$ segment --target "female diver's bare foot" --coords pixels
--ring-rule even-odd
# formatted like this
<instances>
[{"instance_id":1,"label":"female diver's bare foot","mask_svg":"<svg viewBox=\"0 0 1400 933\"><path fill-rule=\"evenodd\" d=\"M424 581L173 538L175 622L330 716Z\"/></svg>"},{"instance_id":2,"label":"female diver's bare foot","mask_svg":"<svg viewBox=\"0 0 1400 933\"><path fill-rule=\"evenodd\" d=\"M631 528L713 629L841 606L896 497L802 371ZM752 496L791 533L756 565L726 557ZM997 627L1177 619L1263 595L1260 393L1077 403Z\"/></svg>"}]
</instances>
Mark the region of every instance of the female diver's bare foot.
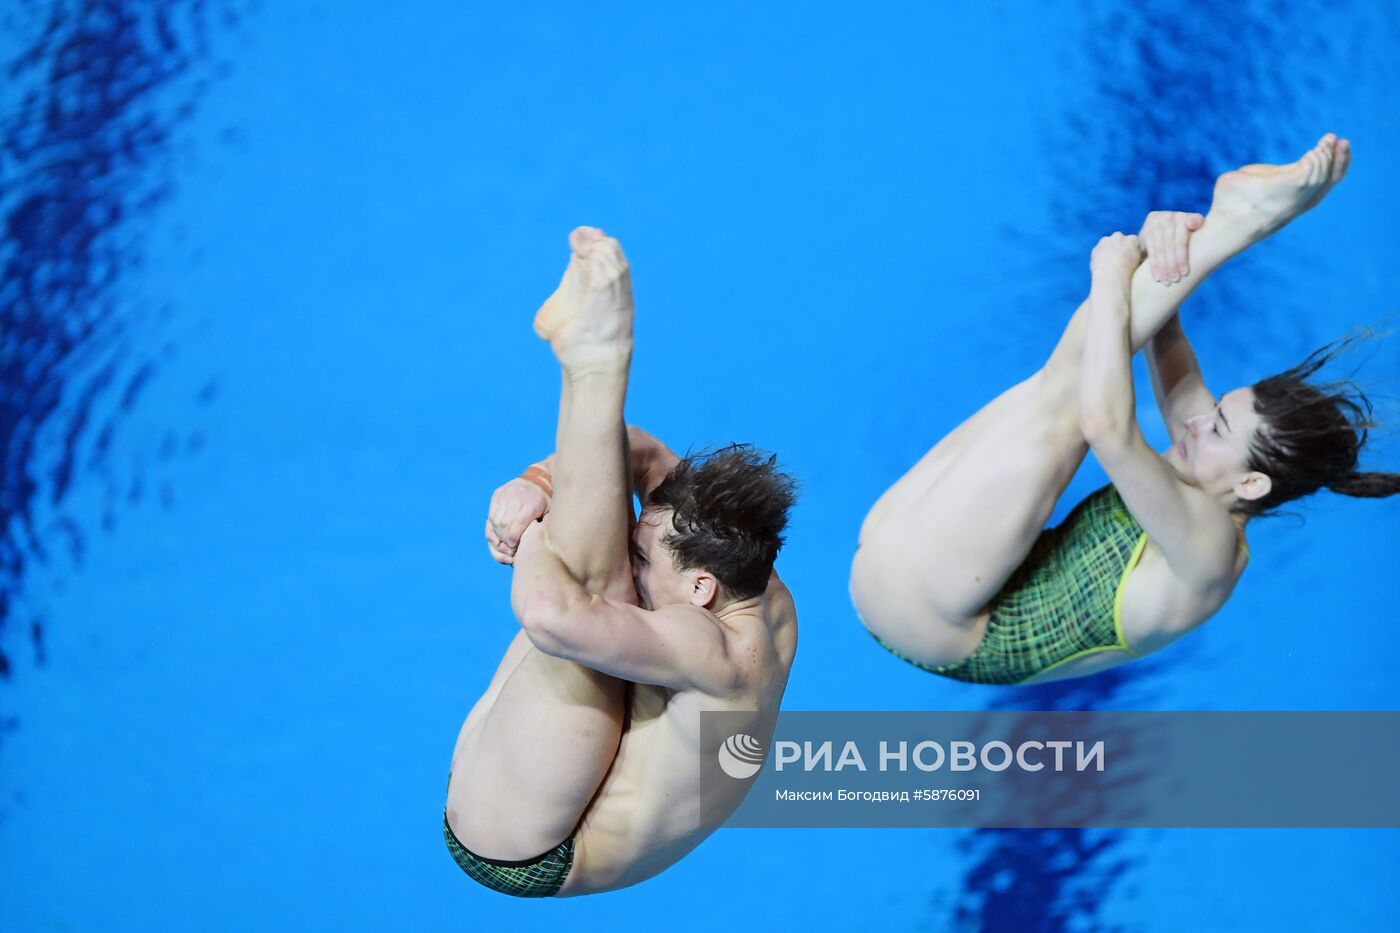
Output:
<instances>
[{"instance_id":1,"label":"female diver's bare foot","mask_svg":"<svg viewBox=\"0 0 1400 933\"><path fill-rule=\"evenodd\" d=\"M1315 206L1344 176L1349 166L1351 153L1349 141L1327 132L1315 146L1294 163L1284 165L1250 164L1221 175L1217 181L1208 218L1219 231L1229 230L1241 250L1267 237Z\"/></svg>"},{"instance_id":2,"label":"female diver's bare foot","mask_svg":"<svg viewBox=\"0 0 1400 933\"><path fill-rule=\"evenodd\" d=\"M563 369L573 377L595 372L614 372L627 367L631 355L633 308L629 268L619 243L596 228L580 227L571 232L569 239L573 253L558 288L543 304L535 316L534 329L538 335L549 342Z\"/></svg>"}]
</instances>

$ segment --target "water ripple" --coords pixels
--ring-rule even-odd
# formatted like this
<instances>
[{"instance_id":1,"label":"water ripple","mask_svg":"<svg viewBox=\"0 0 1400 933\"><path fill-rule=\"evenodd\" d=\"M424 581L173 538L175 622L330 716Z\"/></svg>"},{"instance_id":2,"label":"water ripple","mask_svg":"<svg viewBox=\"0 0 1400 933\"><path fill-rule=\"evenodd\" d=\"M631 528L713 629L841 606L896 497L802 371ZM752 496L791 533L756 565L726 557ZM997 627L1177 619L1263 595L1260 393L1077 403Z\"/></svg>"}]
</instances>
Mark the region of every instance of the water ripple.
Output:
<instances>
[{"instance_id":1,"label":"water ripple","mask_svg":"<svg viewBox=\"0 0 1400 933\"><path fill-rule=\"evenodd\" d=\"M171 191L170 149L176 130L192 113L213 69L210 35L238 21L236 4L186 0L143 3L89 0L85 2L23 3L5 12L4 103L0 121L0 215L5 225L0 257L0 465L0 677L12 676L15 629L26 629L36 663L44 663L43 608L24 604L25 579L34 566L50 564L56 550L76 564L82 559L90 516L75 513L71 499L85 476L96 476L105 489L102 526L111 528L120 491L142 486L141 464L114 464L110 452L123 420L138 404L163 358L148 348L149 334L134 330L139 315L120 287L123 275L141 262L142 221Z\"/></svg>"}]
</instances>

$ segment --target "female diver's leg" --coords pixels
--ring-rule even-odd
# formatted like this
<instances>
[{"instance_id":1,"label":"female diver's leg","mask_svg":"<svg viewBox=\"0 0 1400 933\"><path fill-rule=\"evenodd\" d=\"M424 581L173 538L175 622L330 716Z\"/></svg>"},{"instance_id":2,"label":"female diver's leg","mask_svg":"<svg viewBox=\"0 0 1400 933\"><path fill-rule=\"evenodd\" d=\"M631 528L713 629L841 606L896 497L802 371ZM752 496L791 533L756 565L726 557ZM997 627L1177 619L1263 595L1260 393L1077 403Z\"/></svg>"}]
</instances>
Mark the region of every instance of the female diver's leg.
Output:
<instances>
[{"instance_id":1,"label":"female diver's leg","mask_svg":"<svg viewBox=\"0 0 1400 933\"><path fill-rule=\"evenodd\" d=\"M851 595L864 625L898 652L928 665L951 663L966 657L981 639L984 608L1027 554L1087 451L1078 423L1077 374L1082 351L1088 300L1075 312L1046 363L1036 373L998 396L936 445L873 506L864 523L851 575ZM1170 286L1155 282L1146 263L1136 271L1132 284L1132 347L1137 350L1172 316L1197 285L1232 256L1256 241L1229 215L1212 213L1189 241L1189 275Z\"/></svg>"},{"instance_id":2,"label":"female diver's leg","mask_svg":"<svg viewBox=\"0 0 1400 933\"><path fill-rule=\"evenodd\" d=\"M621 738L626 682L571 661L546 655L517 633L490 686L463 726L455 751L447 807L448 823L463 845L477 854L498 859L529 859L569 838L611 765ZM631 511L626 432L623 417L631 344L631 291L610 296L594 286L628 274L616 242L586 228L570 237L576 254L560 289L540 313L555 312L545 325L560 361L563 377L550 509L541 527L528 528L515 555L517 574L540 548L550 547L575 577L593 593L636 603L628 546ZM569 277L580 263L588 263L589 291L573 294ZM583 337L574 321L601 318Z\"/></svg>"}]
</instances>

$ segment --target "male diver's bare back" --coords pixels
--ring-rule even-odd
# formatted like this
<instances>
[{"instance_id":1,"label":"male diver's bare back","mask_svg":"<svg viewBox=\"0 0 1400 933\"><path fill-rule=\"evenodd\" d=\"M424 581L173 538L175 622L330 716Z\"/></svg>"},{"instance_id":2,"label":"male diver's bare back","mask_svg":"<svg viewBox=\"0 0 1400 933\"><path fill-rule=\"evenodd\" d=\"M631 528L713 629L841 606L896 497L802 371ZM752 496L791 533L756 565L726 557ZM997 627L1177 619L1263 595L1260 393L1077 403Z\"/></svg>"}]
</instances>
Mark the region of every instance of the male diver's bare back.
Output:
<instances>
[{"instance_id":1,"label":"male diver's bare back","mask_svg":"<svg viewBox=\"0 0 1400 933\"><path fill-rule=\"evenodd\" d=\"M738 685L731 695L721 698L693 690L674 690L646 684L629 685L628 712L620 746L611 768L583 816L576 833L573 868L557 896L586 894L633 885L662 871L701 843L740 803L752 782L734 780L727 798L718 807L712 794L701 809L700 756L717 754L718 749L701 748L701 712L706 711L753 712L751 731L768 748L773 720L781 703L797 643L796 613L792 598L775 573L759 605L720 622L729 629L728 652L739 662Z\"/></svg>"}]
</instances>

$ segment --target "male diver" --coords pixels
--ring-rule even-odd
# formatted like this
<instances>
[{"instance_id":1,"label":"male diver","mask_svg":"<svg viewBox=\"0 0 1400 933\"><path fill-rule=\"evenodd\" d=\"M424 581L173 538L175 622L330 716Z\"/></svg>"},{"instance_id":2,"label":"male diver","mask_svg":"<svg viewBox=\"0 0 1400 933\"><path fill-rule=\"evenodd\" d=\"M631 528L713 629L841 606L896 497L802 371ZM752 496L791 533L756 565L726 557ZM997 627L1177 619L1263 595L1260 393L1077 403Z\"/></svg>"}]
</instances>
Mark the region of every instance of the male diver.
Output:
<instances>
[{"instance_id":1,"label":"male diver","mask_svg":"<svg viewBox=\"0 0 1400 933\"><path fill-rule=\"evenodd\" d=\"M741 801L752 781L726 779L701 802L701 756L714 760L719 748L702 747L701 711L741 711L744 731L767 746L794 656L797 633L794 600L772 569L794 497L794 482L775 468L775 459L740 445L681 459L650 435L624 425L623 412L632 348L633 304L628 266L617 240L584 226L569 235L573 254L560 283L535 317L535 331L550 343L563 374L555 453L496 491L485 531L493 557L514 567L510 602L521 627L461 729L453 754L444 818L444 839L465 873L489 888L516 896L571 896L627 887L659 873L697 846ZM643 504L633 529L632 492Z\"/></svg>"}]
</instances>

